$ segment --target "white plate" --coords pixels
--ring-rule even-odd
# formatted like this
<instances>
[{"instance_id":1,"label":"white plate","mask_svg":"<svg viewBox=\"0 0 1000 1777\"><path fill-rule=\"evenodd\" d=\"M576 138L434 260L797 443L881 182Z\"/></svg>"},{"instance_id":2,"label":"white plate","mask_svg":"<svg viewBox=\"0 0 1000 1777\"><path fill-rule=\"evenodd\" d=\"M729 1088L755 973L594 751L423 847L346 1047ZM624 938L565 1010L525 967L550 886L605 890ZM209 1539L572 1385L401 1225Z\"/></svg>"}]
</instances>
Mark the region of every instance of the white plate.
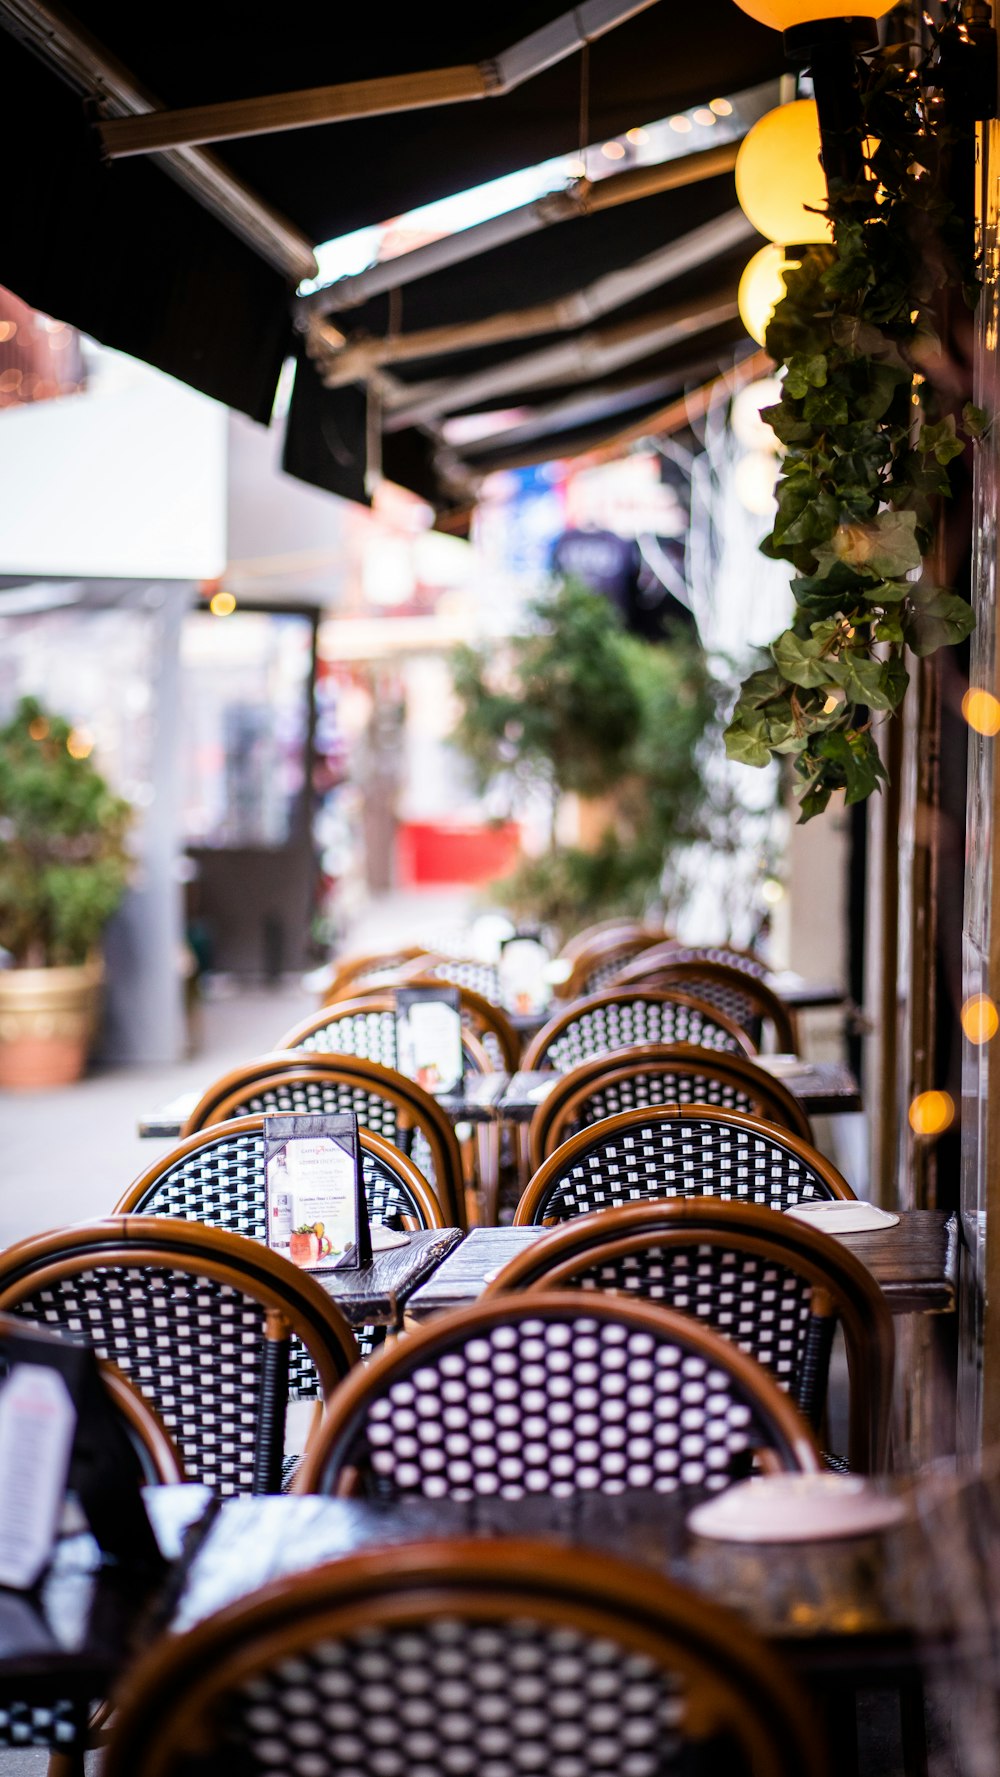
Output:
<instances>
[{"instance_id":1,"label":"white plate","mask_svg":"<svg viewBox=\"0 0 1000 1777\"><path fill-rule=\"evenodd\" d=\"M878 1230L897 1225L900 1219L899 1215L865 1202L846 1199L838 1199L791 1207L786 1213L806 1224L836 1235Z\"/></svg>"},{"instance_id":2,"label":"white plate","mask_svg":"<svg viewBox=\"0 0 1000 1777\"><path fill-rule=\"evenodd\" d=\"M907 1516L903 1500L879 1493L862 1477L831 1474L760 1476L738 1484L696 1508L689 1516L689 1527L698 1535L717 1540L747 1543L796 1543L861 1536L893 1526Z\"/></svg>"},{"instance_id":3,"label":"white plate","mask_svg":"<svg viewBox=\"0 0 1000 1777\"><path fill-rule=\"evenodd\" d=\"M370 1229L371 1245L373 1253L406 1246L409 1242L409 1234L404 1231L393 1230L381 1225L372 1225Z\"/></svg>"}]
</instances>

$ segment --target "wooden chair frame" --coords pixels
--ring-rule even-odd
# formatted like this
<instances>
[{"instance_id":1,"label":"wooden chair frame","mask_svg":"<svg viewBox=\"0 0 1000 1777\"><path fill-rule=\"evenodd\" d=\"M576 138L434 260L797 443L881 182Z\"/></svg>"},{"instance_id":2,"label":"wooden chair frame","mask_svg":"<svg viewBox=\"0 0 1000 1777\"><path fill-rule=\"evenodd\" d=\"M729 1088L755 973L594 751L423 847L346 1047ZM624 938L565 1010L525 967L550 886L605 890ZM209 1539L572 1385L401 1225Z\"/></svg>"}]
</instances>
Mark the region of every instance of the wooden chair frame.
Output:
<instances>
[{"instance_id":1,"label":"wooden chair frame","mask_svg":"<svg viewBox=\"0 0 1000 1777\"><path fill-rule=\"evenodd\" d=\"M700 997L699 989L702 982L733 991L751 1003L760 1019L772 1026L777 1052L798 1053L798 1034L794 1013L762 979L748 972L724 963L707 960L653 960L653 951L632 959L622 970L616 982L617 987L649 985L666 988L676 987Z\"/></svg>"},{"instance_id":2,"label":"wooden chair frame","mask_svg":"<svg viewBox=\"0 0 1000 1777\"><path fill-rule=\"evenodd\" d=\"M756 1256L808 1280L811 1290L814 1320L804 1356L799 1405L817 1431L825 1400L828 1367L835 1321L843 1327L850 1382L849 1456L852 1468L864 1472L881 1471L886 1462L893 1381L895 1342L891 1312L881 1289L865 1265L839 1241L791 1216L759 1205L702 1198L658 1200L603 1210L565 1222L513 1257L487 1286L483 1299L514 1292L565 1290L598 1265L653 1250L667 1254L709 1246ZM802 1391L814 1398L803 1402Z\"/></svg>"},{"instance_id":3,"label":"wooden chair frame","mask_svg":"<svg viewBox=\"0 0 1000 1777\"><path fill-rule=\"evenodd\" d=\"M330 1395L358 1360L357 1346L346 1320L317 1281L265 1247L204 1224L135 1215L126 1215L31 1237L7 1249L0 1260L0 1312L10 1312L48 1286L103 1266L139 1270L160 1266L227 1285L259 1302L266 1310L265 1347L253 1482L253 1492L278 1492L281 1486L289 1347L293 1333L304 1343L315 1365L324 1395Z\"/></svg>"},{"instance_id":4,"label":"wooden chair frame","mask_svg":"<svg viewBox=\"0 0 1000 1777\"><path fill-rule=\"evenodd\" d=\"M812 1710L773 1653L736 1616L650 1570L612 1555L532 1539L455 1538L395 1545L388 1561L384 1550L367 1550L282 1579L210 1617L183 1636L162 1639L133 1669L125 1686L118 1723L107 1756L106 1777L178 1777L191 1755L212 1756L214 1722L225 1718L224 1700L235 1688L314 1647L368 1630L412 1628L454 1618L495 1624L529 1621L576 1631L642 1656L683 1683L688 1702L685 1735L691 1742L724 1732L741 1748L740 1766L760 1777L828 1777Z\"/></svg>"},{"instance_id":5,"label":"wooden chair frame","mask_svg":"<svg viewBox=\"0 0 1000 1777\"><path fill-rule=\"evenodd\" d=\"M276 1051L231 1069L208 1088L184 1124L183 1137L246 1112L242 1108L247 1098L283 1085L340 1083L381 1098L394 1108L400 1134L419 1128L427 1141L436 1170L433 1187L449 1225L465 1227L461 1155L453 1129L444 1111L433 1097L402 1074L356 1056L298 1051Z\"/></svg>"},{"instance_id":6,"label":"wooden chair frame","mask_svg":"<svg viewBox=\"0 0 1000 1777\"><path fill-rule=\"evenodd\" d=\"M341 997L350 984L368 975L397 967L403 967L428 954L423 946L410 946L382 953L368 953L358 956L343 958L337 963L333 977L324 994L324 1004Z\"/></svg>"},{"instance_id":7,"label":"wooden chair frame","mask_svg":"<svg viewBox=\"0 0 1000 1777\"><path fill-rule=\"evenodd\" d=\"M744 1057L689 1045L660 1045L648 1044L597 1056L560 1077L533 1115L529 1130L532 1173L574 1132L573 1127L596 1089L638 1076L655 1078L657 1074L694 1077L711 1076L755 1099L758 1107L754 1114L764 1121L774 1122L811 1143L812 1133L808 1116L784 1083ZM675 1103L676 1099L665 1095L662 1103Z\"/></svg>"},{"instance_id":8,"label":"wooden chair frame","mask_svg":"<svg viewBox=\"0 0 1000 1777\"><path fill-rule=\"evenodd\" d=\"M640 920L624 915L612 916L584 927L566 940L559 952L559 959L573 962L586 950L601 943L609 933L617 933L629 937L648 936L655 942L662 942L668 936L662 929L655 931Z\"/></svg>"},{"instance_id":9,"label":"wooden chair frame","mask_svg":"<svg viewBox=\"0 0 1000 1777\"><path fill-rule=\"evenodd\" d=\"M146 1202L161 1181L189 1154L212 1147L229 1136L255 1133L263 1135L264 1115L256 1115L240 1118L226 1119L222 1124L214 1124L187 1137L147 1168L125 1191L114 1208L114 1215L147 1214ZM413 1197L421 1218L415 1225L429 1230L447 1226L438 1200L424 1176L410 1159L385 1139L362 1126L359 1131L361 1151L374 1156L396 1172L405 1188ZM259 1190L264 1193L263 1172L259 1181Z\"/></svg>"},{"instance_id":10,"label":"wooden chair frame","mask_svg":"<svg viewBox=\"0 0 1000 1777\"><path fill-rule=\"evenodd\" d=\"M741 1053L752 1059L757 1052L752 1040L735 1022L717 1009L689 994L642 985L634 990L614 988L573 1001L551 1019L535 1036L526 1049L522 1063L525 1072L546 1067L546 1054L552 1044L571 1025L590 1009L617 1004L654 1003L669 1003L696 1009L721 1031L732 1037L735 1045L734 1051L710 1051L714 1053ZM604 1053L610 1056L619 1052L612 1049Z\"/></svg>"},{"instance_id":11,"label":"wooden chair frame","mask_svg":"<svg viewBox=\"0 0 1000 1777\"><path fill-rule=\"evenodd\" d=\"M351 1464L352 1449L363 1428L371 1403L392 1386L441 1354L500 1325L513 1323L535 1313L561 1316L567 1319L600 1319L650 1333L659 1342L671 1336L682 1348L695 1351L715 1367L728 1372L752 1399L775 1440L770 1452L778 1467L791 1472L816 1472L821 1464L812 1432L787 1396L760 1364L696 1320L639 1300L589 1292L584 1300L579 1292L540 1291L533 1294L531 1306L509 1292L437 1318L381 1352L363 1369L348 1377L327 1405L321 1426L304 1457L292 1488L295 1492L350 1496L358 1491L360 1478Z\"/></svg>"},{"instance_id":12,"label":"wooden chair frame","mask_svg":"<svg viewBox=\"0 0 1000 1777\"><path fill-rule=\"evenodd\" d=\"M560 998L569 1000L585 996L588 992L588 982L595 970L606 967L620 961L623 965L649 948L662 942L663 933L651 931L633 922L624 922L597 933L571 958L572 968L566 981L558 989Z\"/></svg>"},{"instance_id":13,"label":"wooden chair frame","mask_svg":"<svg viewBox=\"0 0 1000 1777\"><path fill-rule=\"evenodd\" d=\"M519 1203L513 1219L515 1226L544 1225L544 1207L557 1183L578 1157L634 1127L653 1122L693 1121L714 1123L762 1135L794 1156L814 1173L816 1180L833 1198L854 1199L855 1193L834 1166L809 1143L769 1122L737 1112L723 1111L711 1106L665 1106L648 1109L641 1107L598 1122L567 1140L545 1161L531 1179ZM692 1192L692 1196L702 1196L708 1193Z\"/></svg>"},{"instance_id":14,"label":"wooden chair frame","mask_svg":"<svg viewBox=\"0 0 1000 1777\"><path fill-rule=\"evenodd\" d=\"M483 1073L494 1071L489 1056L482 1043L482 1030L490 1030L500 1046L505 1070L513 1073L519 1064L520 1041L503 1012L481 995L459 988L461 1014L471 1022L463 1029L463 1047L476 1072ZM395 1013L395 993L393 989L363 990L349 999L332 1001L299 1023L281 1037L276 1046L280 1051L298 1049L305 1040L324 1030L334 1018ZM420 988L446 985L424 975L405 982L407 986ZM339 1053L331 1048L327 1053Z\"/></svg>"}]
</instances>

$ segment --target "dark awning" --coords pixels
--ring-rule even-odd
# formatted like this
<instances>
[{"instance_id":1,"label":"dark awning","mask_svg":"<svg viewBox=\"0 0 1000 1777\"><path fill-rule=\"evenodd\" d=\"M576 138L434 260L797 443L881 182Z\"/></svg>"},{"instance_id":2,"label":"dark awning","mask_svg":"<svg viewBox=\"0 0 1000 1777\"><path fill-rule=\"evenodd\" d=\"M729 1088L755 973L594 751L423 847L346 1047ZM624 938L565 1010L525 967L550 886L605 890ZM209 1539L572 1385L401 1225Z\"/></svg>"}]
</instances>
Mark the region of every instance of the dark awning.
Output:
<instances>
[{"instance_id":1,"label":"dark awning","mask_svg":"<svg viewBox=\"0 0 1000 1777\"><path fill-rule=\"evenodd\" d=\"M169 11L128 0L80 0L72 16L40 0L0 0L0 24L46 44L44 57L5 38L5 97L0 126L7 176L0 279L26 301L262 420L268 418L281 360L292 342L288 297L314 244L578 146L580 123L580 55L571 55L500 97L221 142L215 147L103 163L83 101L110 94L112 116L144 103L115 97L144 86L159 105L188 106L487 61L565 11L556 0L517 5L487 19L454 2L423 9L418 28L393 33L374 9L369 19L306 3L291 13L212 0L175 0ZM781 39L751 22L730 0L708 0L685 12L658 0L589 45L589 138L597 141L706 99L775 77L782 68ZM91 59L64 50L76 23L93 42ZM279 213L277 219L244 220L259 199ZM191 193L206 187L216 215ZM107 76L80 75L97 61ZM35 29L42 14L54 23L44 34Z\"/></svg>"}]
</instances>

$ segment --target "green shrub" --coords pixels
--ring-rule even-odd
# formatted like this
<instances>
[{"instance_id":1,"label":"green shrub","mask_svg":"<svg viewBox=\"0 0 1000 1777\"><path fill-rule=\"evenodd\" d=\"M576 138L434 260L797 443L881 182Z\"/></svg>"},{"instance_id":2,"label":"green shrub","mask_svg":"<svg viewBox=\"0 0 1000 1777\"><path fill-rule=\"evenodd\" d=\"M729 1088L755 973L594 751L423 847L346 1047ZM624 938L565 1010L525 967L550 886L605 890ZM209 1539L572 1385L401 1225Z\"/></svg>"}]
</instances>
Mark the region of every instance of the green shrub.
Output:
<instances>
[{"instance_id":1,"label":"green shrub","mask_svg":"<svg viewBox=\"0 0 1000 1777\"><path fill-rule=\"evenodd\" d=\"M9 724L0 730L0 946L11 954L17 967L45 967L83 963L95 946L106 923L122 899L131 872L126 838L133 813L128 803L113 794L96 768L74 745L72 724L46 711L34 698L23 698Z\"/></svg>"}]
</instances>

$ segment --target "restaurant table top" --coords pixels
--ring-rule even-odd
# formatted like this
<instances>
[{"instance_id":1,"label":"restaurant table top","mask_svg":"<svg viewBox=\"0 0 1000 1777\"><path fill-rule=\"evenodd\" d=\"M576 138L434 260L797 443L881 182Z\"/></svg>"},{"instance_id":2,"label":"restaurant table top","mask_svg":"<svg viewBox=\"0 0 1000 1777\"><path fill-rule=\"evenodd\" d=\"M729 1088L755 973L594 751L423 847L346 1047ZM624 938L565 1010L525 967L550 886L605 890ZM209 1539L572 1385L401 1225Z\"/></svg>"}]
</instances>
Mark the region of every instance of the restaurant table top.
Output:
<instances>
[{"instance_id":1,"label":"restaurant table top","mask_svg":"<svg viewBox=\"0 0 1000 1777\"><path fill-rule=\"evenodd\" d=\"M350 1325L357 1328L369 1325L396 1327L400 1324L403 1309L412 1292L428 1278L463 1237L460 1229L410 1231L405 1245L374 1253L371 1264L357 1269L341 1269L312 1275L345 1315Z\"/></svg>"},{"instance_id":2,"label":"restaurant table top","mask_svg":"<svg viewBox=\"0 0 1000 1777\"><path fill-rule=\"evenodd\" d=\"M607 1551L656 1570L739 1613L761 1635L777 1645L801 1674L861 1682L877 1668L884 1672L912 1669L917 1635L930 1639L938 1628L925 1581L919 1528L910 1522L864 1537L782 1545L723 1543L696 1536L688 1527L688 1514L700 1497L682 1490L672 1493L579 1494L559 1500L546 1493L513 1500L481 1496L467 1502L409 1497L395 1501L282 1496L225 1502L190 1565L170 1627L188 1630L206 1616L275 1579L374 1546L436 1538L518 1536Z\"/></svg>"},{"instance_id":3,"label":"restaurant table top","mask_svg":"<svg viewBox=\"0 0 1000 1777\"><path fill-rule=\"evenodd\" d=\"M898 1224L872 1231L835 1236L866 1264L881 1287L892 1312L948 1312L954 1309L957 1265L957 1228L955 1219L933 1211L911 1210L901 1212ZM476 1228L454 1245L426 1281L410 1295L406 1305L406 1320L422 1322L444 1311L468 1305L478 1299L486 1285L508 1261L547 1232L543 1227Z\"/></svg>"},{"instance_id":4,"label":"restaurant table top","mask_svg":"<svg viewBox=\"0 0 1000 1777\"><path fill-rule=\"evenodd\" d=\"M468 1076L460 1094L442 1095L437 1099L452 1122L488 1123L498 1117L515 1122L528 1122L544 1096L560 1075L551 1069L511 1074L496 1072ZM789 1055L762 1055L755 1062L782 1081L810 1114L834 1114L858 1111L863 1107L858 1082L847 1065L833 1061L804 1061ZM142 1138L177 1139L202 1094L191 1090L139 1118L138 1133Z\"/></svg>"}]
</instances>

